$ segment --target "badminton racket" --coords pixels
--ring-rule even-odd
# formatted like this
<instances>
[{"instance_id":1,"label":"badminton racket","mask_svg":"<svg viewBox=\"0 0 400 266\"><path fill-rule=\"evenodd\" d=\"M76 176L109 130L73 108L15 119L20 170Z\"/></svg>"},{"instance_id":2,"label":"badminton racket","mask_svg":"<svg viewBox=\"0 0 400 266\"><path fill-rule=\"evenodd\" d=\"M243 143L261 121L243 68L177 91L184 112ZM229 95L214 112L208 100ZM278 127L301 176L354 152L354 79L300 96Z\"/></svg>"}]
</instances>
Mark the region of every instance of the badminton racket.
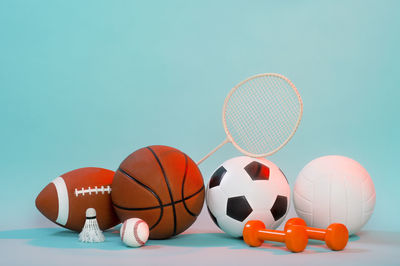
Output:
<instances>
[{"instance_id":1,"label":"badminton racket","mask_svg":"<svg viewBox=\"0 0 400 266\"><path fill-rule=\"evenodd\" d=\"M253 76L243 81L234 87L227 96L224 102L222 116L223 126L227 136L225 140L200 160L197 164L200 164L224 145L229 142L233 144L235 148L244 154L251 157L265 157L273 154L282 148L293 136L298 127L302 116L303 108L302 100L298 91L292 82L287 78L282 75L273 73L266 73Z\"/></svg>"}]
</instances>

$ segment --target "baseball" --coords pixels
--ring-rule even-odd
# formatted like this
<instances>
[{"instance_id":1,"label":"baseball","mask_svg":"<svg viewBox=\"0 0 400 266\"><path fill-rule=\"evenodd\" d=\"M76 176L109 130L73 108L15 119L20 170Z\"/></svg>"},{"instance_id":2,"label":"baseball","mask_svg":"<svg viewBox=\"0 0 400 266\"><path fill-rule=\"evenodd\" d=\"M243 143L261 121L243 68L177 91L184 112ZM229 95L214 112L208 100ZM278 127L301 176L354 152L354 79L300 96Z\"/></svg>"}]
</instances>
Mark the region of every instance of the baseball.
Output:
<instances>
[{"instance_id":1,"label":"baseball","mask_svg":"<svg viewBox=\"0 0 400 266\"><path fill-rule=\"evenodd\" d=\"M149 235L149 228L146 222L140 219L136 218L132 218L125 220L125 221L121 227L120 232L121 239L123 243L130 247L139 247L144 245L148 239Z\"/></svg>"}]
</instances>

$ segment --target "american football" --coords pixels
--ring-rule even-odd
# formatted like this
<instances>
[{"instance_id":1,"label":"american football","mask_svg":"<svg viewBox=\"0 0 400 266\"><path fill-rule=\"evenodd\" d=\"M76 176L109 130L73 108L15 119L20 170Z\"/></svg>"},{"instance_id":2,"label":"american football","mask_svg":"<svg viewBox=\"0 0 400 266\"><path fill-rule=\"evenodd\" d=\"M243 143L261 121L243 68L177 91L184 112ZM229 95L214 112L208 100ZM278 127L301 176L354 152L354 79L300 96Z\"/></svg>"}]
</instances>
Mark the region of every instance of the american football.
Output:
<instances>
[{"instance_id":1,"label":"american football","mask_svg":"<svg viewBox=\"0 0 400 266\"><path fill-rule=\"evenodd\" d=\"M66 173L56 178L44 188L36 198L36 207L44 216L53 222L61 226L74 231L80 232L84 225L86 217L85 213L88 208L93 208L96 210L98 223L101 230L106 230L120 223L113 209L111 202L111 185L114 175L113 171L101 168L88 167L74 170Z\"/></svg>"}]
</instances>

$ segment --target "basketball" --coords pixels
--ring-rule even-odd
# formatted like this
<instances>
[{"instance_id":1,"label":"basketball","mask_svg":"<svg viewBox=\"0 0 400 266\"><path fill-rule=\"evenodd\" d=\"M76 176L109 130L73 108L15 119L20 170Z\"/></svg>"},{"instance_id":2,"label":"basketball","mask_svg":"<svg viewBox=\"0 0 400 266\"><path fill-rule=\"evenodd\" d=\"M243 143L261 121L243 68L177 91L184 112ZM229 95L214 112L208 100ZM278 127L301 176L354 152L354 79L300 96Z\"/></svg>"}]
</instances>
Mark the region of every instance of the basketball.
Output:
<instances>
[{"instance_id":1,"label":"basketball","mask_svg":"<svg viewBox=\"0 0 400 266\"><path fill-rule=\"evenodd\" d=\"M200 212L202 208L204 200L204 185L201 173L195 162L188 156L184 153L172 147L158 145L156 146L149 146L138 150L129 155L120 165L114 176L111 195L113 205L117 215L122 222L130 218L139 218L143 220L148 224L150 232L149 239L165 239L183 232L193 224Z\"/></svg>"}]
</instances>

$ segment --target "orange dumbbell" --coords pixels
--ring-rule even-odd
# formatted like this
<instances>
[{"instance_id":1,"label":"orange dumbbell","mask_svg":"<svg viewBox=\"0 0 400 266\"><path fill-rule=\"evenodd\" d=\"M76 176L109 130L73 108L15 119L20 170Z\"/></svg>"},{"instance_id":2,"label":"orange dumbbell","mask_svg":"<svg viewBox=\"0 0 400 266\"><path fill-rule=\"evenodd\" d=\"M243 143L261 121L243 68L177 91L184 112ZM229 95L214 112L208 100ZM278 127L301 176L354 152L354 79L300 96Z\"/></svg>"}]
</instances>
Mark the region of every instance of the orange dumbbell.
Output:
<instances>
[{"instance_id":1,"label":"orange dumbbell","mask_svg":"<svg viewBox=\"0 0 400 266\"><path fill-rule=\"evenodd\" d=\"M295 225L304 227L309 238L319 240L325 241L326 245L331 249L336 251L344 249L347 244L349 236L348 231L345 225L338 223L334 223L329 225L327 229L321 229L317 228L307 227L305 221L300 218L291 218L286 222L285 226L285 230Z\"/></svg>"},{"instance_id":2,"label":"orange dumbbell","mask_svg":"<svg viewBox=\"0 0 400 266\"><path fill-rule=\"evenodd\" d=\"M304 227L296 225L288 226L285 231L270 230L266 229L264 223L258 220L254 220L246 223L243 232L243 236L244 240L249 246L256 247L262 245L263 241L272 241L285 243L286 247L293 252L300 252L304 250L308 243L308 239L306 231Z\"/></svg>"}]
</instances>

